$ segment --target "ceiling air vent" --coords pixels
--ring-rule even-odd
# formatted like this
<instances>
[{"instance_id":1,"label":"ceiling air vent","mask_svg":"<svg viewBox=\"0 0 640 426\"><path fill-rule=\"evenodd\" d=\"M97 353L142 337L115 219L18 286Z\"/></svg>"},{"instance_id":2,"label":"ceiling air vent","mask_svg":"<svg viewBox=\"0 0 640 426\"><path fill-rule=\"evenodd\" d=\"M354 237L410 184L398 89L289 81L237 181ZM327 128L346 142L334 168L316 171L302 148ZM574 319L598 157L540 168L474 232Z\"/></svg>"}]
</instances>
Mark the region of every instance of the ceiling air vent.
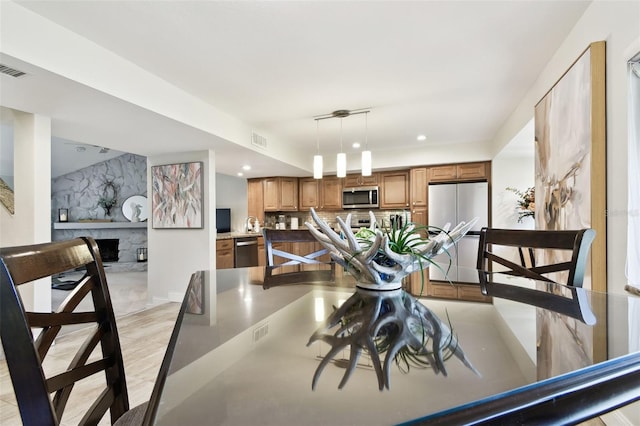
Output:
<instances>
[{"instance_id":1,"label":"ceiling air vent","mask_svg":"<svg viewBox=\"0 0 640 426\"><path fill-rule=\"evenodd\" d=\"M26 73L7 66L2 64L0 64L0 73L8 75L17 78L18 78L27 74Z\"/></svg>"},{"instance_id":2,"label":"ceiling air vent","mask_svg":"<svg viewBox=\"0 0 640 426\"><path fill-rule=\"evenodd\" d=\"M267 148L267 140L265 137L254 132L252 132L252 144L255 146L265 149Z\"/></svg>"}]
</instances>

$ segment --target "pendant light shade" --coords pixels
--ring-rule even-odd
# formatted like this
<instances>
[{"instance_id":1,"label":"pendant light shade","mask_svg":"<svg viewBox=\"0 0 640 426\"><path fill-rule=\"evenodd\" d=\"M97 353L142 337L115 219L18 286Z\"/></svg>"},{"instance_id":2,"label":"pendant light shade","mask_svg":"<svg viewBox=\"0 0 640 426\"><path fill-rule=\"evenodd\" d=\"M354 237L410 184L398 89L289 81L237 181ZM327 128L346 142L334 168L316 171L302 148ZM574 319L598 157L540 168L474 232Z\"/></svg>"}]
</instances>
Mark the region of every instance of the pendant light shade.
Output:
<instances>
[{"instance_id":1,"label":"pendant light shade","mask_svg":"<svg viewBox=\"0 0 640 426\"><path fill-rule=\"evenodd\" d=\"M372 160L371 151L365 150L367 151L362 151L361 161L362 175L363 176L371 176L372 174Z\"/></svg>"},{"instance_id":2,"label":"pendant light shade","mask_svg":"<svg viewBox=\"0 0 640 426\"><path fill-rule=\"evenodd\" d=\"M341 152L337 154L337 176L338 178L342 178L346 177L346 153Z\"/></svg>"},{"instance_id":3,"label":"pendant light shade","mask_svg":"<svg viewBox=\"0 0 640 426\"><path fill-rule=\"evenodd\" d=\"M343 120L341 116L340 121L340 151L337 155L337 164L336 168L337 172L337 177L340 178L346 177L346 153L343 152L343 144L342 135L343 129L342 124L343 126Z\"/></svg>"},{"instance_id":4,"label":"pendant light shade","mask_svg":"<svg viewBox=\"0 0 640 426\"><path fill-rule=\"evenodd\" d=\"M313 175L314 179L322 179L323 175L323 157L320 155L314 155L313 166Z\"/></svg>"},{"instance_id":5,"label":"pendant light shade","mask_svg":"<svg viewBox=\"0 0 640 426\"><path fill-rule=\"evenodd\" d=\"M313 175L314 179L322 179L323 171L323 159L319 151L319 125L318 120L316 120L317 128L317 153L314 157L313 164Z\"/></svg>"}]
</instances>

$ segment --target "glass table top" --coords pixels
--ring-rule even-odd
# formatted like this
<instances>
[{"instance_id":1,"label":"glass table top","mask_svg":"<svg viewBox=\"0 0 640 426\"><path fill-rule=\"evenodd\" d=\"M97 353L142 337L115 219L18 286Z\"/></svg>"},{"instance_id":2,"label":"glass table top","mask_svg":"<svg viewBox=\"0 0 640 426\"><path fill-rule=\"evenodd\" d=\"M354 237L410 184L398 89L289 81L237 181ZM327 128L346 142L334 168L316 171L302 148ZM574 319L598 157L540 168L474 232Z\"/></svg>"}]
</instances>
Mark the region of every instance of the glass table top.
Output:
<instances>
[{"instance_id":1,"label":"glass table top","mask_svg":"<svg viewBox=\"0 0 640 426\"><path fill-rule=\"evenodd\" d=\"M337 269L334 281L269 286L265 281L265 267L204 271L193 275L174 334L175 347L166 360L168 368L155 419L156 424L286 425L291 424L397 424L421 418L568 373L634 352L629 347L629 305L638 302L638 297L598 293L500 276L501 284L487 290L493 295L493 304L415 297L401 290L390 292L368 292L357 289L353 278ZM271 270L269 276L300 269L292 267ZM415 355L416 347L424 347L420 357Z\"/></svg>"}]
</instances>

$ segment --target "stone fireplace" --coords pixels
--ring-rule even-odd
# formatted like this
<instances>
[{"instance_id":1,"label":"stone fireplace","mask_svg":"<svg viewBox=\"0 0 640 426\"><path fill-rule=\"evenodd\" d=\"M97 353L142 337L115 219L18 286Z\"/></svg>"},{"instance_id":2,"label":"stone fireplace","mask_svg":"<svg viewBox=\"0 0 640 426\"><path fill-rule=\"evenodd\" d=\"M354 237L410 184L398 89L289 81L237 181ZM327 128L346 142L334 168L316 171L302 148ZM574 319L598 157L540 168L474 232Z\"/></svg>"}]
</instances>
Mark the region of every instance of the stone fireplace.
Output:
<instances>
[{"instance_id":1,"label":"stone fireplace","mask_svg":"<svg viewBox=\"0 0 640 426\"><path fill-rule=\"evenodd\" d=\"M110 239L95 239L98 246L101 258L104 263L111 262L118 262L119 258L119 239L108 238Z\"/></svg>"}]
</instances>

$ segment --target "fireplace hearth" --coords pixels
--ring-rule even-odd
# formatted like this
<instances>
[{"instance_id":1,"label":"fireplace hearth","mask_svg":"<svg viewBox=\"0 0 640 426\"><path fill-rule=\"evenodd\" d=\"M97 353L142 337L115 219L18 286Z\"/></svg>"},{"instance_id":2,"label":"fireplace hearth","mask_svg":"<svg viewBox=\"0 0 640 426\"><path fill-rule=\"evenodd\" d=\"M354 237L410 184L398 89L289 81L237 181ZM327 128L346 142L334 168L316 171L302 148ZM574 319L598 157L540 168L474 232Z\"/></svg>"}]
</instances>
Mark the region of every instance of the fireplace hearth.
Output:
<instances>
[{"instance_id":1,"label":"fireplace hearth","mask_svg":"<svg viewBox=\"0 0 640 426\"><path fill-rule=\"evenodd\" d=\"M119 243L119 239L95 239L98 246L101 258L104 263L111 262L118 262L119 258L119 248L118 250Z\"/></svg>"}]
</instances>

